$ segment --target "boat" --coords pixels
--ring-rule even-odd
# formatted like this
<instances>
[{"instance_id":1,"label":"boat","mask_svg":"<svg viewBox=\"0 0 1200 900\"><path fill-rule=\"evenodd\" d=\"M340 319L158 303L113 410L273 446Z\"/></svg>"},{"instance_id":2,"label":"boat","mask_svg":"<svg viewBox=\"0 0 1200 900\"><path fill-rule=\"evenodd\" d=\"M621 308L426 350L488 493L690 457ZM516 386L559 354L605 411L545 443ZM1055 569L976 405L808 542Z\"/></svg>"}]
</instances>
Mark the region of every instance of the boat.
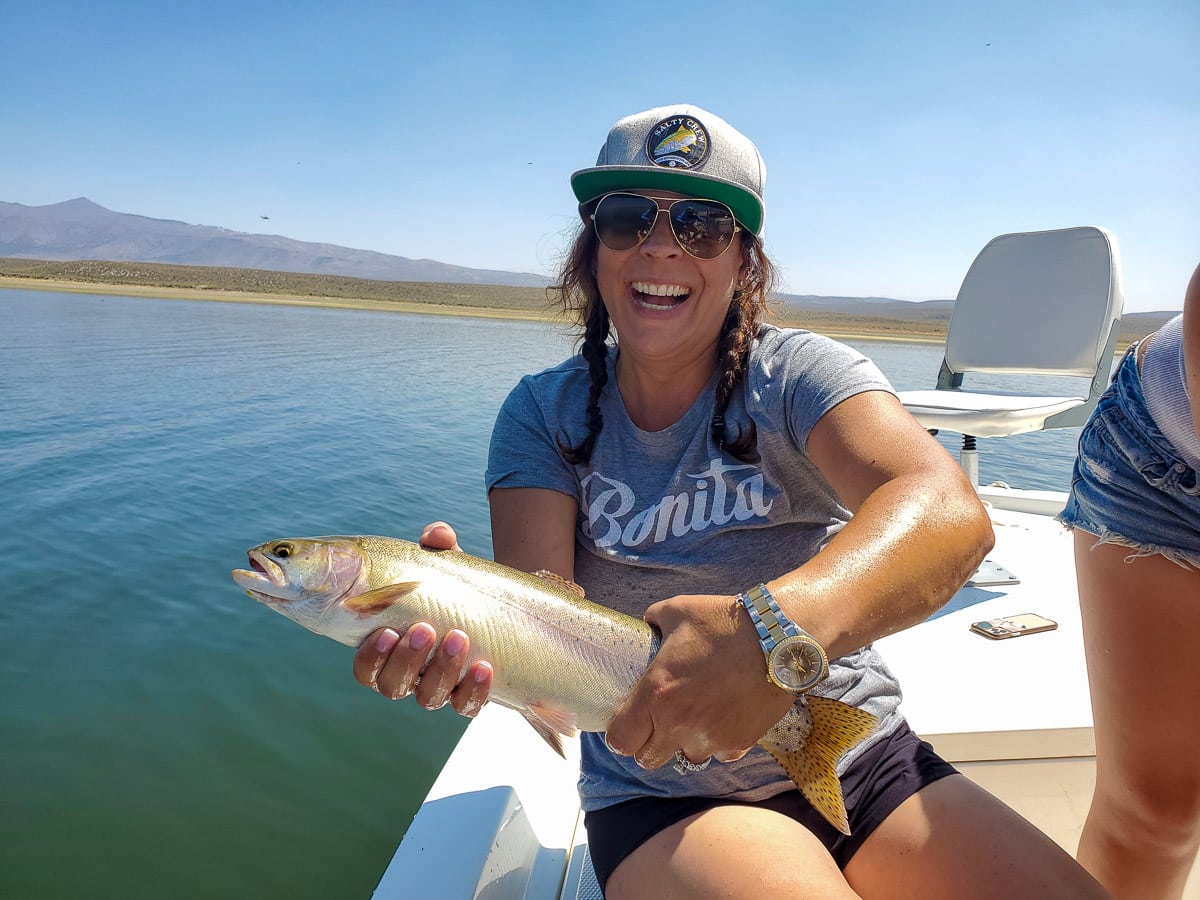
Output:
<instances>
[{"instance_id":1,"label":"boat","mask_svg":"<svg viewBox=\"0 0 1200 900\"><path fill-rule=\"evenodd\" d=\"M979 486L977 439L1082 425L1109 380L1123 303L1117 243L1105 229L1088 227L999 235L979 253L964 279L947 332L945 357L934 390L901 392L904 404L927 429L962 434L961 462L990 513L996 544L977 572L942 609L923 623L875 642L905 691L901 710L912 727L946 759L1074 854L1091 798L1095 775L1095 749L1071 536L1055 519L1066 503L1066 491L1022 489L1001 482ZM376 887L374 900L421 897L451 900L591 900L602 896L592 871L576 788L579 760L578 741L565 741L565 759L556 756L518 714L491 704L470 724L438 775ZM1069 382L1070 391L1034 395L1006 390L964 388L964 379L1015 374ZM1011 639L985 639L971 625L1025 614L1049 618L1057 627ZM1185 893L1186 900L1200 900L1200 863L1195 865Z\"/></svg>"}]
</instances>

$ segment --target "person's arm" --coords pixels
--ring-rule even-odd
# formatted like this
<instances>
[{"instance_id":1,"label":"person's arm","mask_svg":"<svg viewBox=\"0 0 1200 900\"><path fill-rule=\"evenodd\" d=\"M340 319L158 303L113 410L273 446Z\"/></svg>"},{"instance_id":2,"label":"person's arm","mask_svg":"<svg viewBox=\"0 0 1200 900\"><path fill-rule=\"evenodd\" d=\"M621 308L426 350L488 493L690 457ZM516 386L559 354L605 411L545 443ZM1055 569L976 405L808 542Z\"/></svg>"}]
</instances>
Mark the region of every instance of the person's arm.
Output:
<instances>
[{"instance_id":1,"label":"person's arm","mask_svg":"<svg viewBox=\"0 0 1200 900\"><path fill-rule=\"evenodd\" d=\"M420 705L433 709L449 702L461 714L473 717L489 698L494 674L490 663L482 660L465 669L463 663L470 649L470 636L456 629L441 637L429 623L417 622L402 635L387 627L368 635L354 656L354 676L360 683L396 700L413 694ZM547 570L572 581L576 502L570 494L542 488L491 489L494 560L525 571ZM523 380L510 394L499 412L493 431L488 467L510 476L530 471L545 479L559 465L557 480L548 477L547 484L570 485L574 477L558 452L557 444L544 426L530 382ZM458 549L455 534L446 523L433 523L422 532L421 544L432 549ZM507 480L499 474L494 481Z\"/></svg>"},{"instance_id":2,"label":"person's arm","mask_svg":"<svg viewBox=\"0 0 1200 900\"><path fill-rule=\"evenodd\" d=\"M1197 267L1190 280L1185 296L1183 315L1183 352L1186 382L1191 408L1193 427L1200 435L1200 267Z\"/></svg>"},{"instance_id":3,"label":"person's arm","mask_svg":"<svg viewBox=\"0 0 1200 900\"><path fill-rule=\"evenodd\" d=\"M554 490L541 488L493 488L489 494L493 551L495 561L526 572L549 571L569 581L574 580L575 533L578 505L574 497Z\"/></svg>"},{"instance_id":4,"label":"person's arm","mask_svg":"<svg viewBox=\"0 0 1200 900\"><path fill-rule=\"evenodd\" d=\"M854 396L829 412L813 429L808 446L809 454L854 516L825 549L801 569L768 585L785 611L820 640L834 658L884 636L915 625L943 606L972 574L995 542L988 514L962 468L891 395L875 392Z\"/></svg>"},{"instance_id":5,"label":"person's arm","mask_svg":"<svg viewBox=\"0 0 1200 900\"><path fill-rule=\"evenodd\" d=\"M854 516L820 553L803 566L767 583L786 615L824 644L831 658L849 653L879 638L920 622L947 602L992 547L994 538L987 513L961 468L889 393L875 391L854 395L825 414L809 434L808 453ZM785 713L795 697L767 682L764 660L748 615L735 597L685 596L651 605L645 618L664 632L663 648L609 727L608 741L617 751L633 755L648 769L662 764L679 748L697 762L711 754L722 760L739 757Z\"/></svg>"}]
</instances>

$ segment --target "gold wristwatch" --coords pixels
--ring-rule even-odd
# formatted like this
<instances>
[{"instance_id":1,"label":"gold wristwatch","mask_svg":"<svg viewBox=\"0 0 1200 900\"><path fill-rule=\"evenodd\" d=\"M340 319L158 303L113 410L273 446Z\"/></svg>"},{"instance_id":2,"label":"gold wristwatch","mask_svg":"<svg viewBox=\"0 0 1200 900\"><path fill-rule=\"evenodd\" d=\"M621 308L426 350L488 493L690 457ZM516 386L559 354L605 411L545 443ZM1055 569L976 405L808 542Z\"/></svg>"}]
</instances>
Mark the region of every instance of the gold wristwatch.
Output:
<instances>
[{"instance_id":1,"label":"gold wristwatch","mask_svg":"<svg viewBox=\"0 0 1200 900\"><path fill-rule=\"evenodd\" d=\"M828 676L828 659L826 651L816 639L793 623L782 611L764 584L760 584L737 596L755 625L766 661L768 679L778 687L796 694L801 694L810 690Z\"/></svg>"}]
</instances>

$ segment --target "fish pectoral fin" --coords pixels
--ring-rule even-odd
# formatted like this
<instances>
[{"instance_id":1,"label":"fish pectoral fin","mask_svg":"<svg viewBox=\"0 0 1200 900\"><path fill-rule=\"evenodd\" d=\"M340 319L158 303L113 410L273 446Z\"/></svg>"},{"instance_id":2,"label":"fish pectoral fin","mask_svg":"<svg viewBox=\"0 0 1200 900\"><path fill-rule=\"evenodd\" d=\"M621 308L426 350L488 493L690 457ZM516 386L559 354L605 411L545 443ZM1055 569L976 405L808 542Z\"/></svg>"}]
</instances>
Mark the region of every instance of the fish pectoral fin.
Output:
<instances>
[{"instance_id":1,"label":"fish pectoral fin","mask_svg":"<svg viewBox=\"0 0 1200 900\"><path fill-rule=\"evenodd\" d=\"M532 702L520 712L558 755L565 757L562 744L561 736L575 737L578 733L575 715Z\"/></svg>"},{"instance_id":2,"label":"fish pectoral fin","mask_svg":"<svg viewBox=\"0 0 1200 900\"><path fill-rule=\"evenodd\" d=\"M395 584L388 585L354 596L344 601L342 605L348 611L361 617L367 617L384 611L409 594L419 586L419 582L403 582Z\"/></svg>"},{"instance_id":3,"label":"fish pectoral fin","mask_svg":"<svg viewBox=\"0 0 1200 900\"><path fill-rule=\"evenodd\" d=\"M836 770L837 764L847 752L878 729L879 721L873 714L833 699L816 696L804 697L813 719L812 730L802 747L794 751L774 744L765 738L760 743L782 767L808 801L829 823L843 834L850 835L849 825L840 783Z\"/></svg>"}]
</instances>

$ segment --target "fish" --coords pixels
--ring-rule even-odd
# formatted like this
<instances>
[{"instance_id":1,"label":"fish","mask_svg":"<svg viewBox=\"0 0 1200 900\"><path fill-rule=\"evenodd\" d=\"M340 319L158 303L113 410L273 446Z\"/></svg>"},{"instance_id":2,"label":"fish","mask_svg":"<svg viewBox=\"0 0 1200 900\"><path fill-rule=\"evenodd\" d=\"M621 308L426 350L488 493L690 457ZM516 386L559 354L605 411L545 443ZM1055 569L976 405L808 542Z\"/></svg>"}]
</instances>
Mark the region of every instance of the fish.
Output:
<instances>
[{"instance_id":1,"label":"fish","mask_svg":"<svg viewBox=\"0 0 1200 900\"><path fill-rule=\"evenodd\" d=\"M402 634L414 623L428 621L441 635L456 627L471 637L464 667L483 659L494 667L490 700L518 712L557 753L563 754L562 739L583 732L602 732L657 653L662 636L646 622L583 598L581 587L549 573L527 573L457 550L430 550L410 541L380 536L356 535L274 539L247 551L249 568L232 570L232 580L252 598L315 633L356 648L372 631L387 625ZM851 833L836 768L840 759L877 729L880 721L870 713L831 698L804 695L758 742L780 765L810 803L839 831Z\"/></svg>"},{"instance_id":2,"label":"fish","mask_svg":"<svg viewBox=\"0 0 1200 900\"><path fill-rule=\"evenodd\" d=\"M692 147L698 141L696 133L682 124L676 131L669 135L654 147L653 153L655 158L673 152L688 153L692 152Z\"/></svg>"}]
</instances>

